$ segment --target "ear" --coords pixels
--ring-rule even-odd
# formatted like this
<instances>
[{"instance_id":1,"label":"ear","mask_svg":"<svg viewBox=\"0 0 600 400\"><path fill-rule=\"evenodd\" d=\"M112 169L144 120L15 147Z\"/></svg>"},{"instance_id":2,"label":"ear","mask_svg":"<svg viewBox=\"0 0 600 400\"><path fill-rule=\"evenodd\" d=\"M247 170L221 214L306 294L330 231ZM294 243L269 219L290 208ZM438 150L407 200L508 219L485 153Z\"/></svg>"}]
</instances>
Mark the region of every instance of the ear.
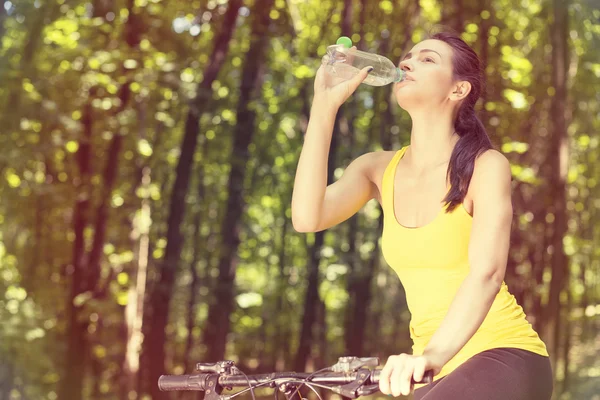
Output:
<instances>
[{"instance_id":1,"label":"ear","mask_svg":"<svg viewBox=\"0 0 600 400\"><path fill-rule=\"evenodd\" d=\"M453 87L451 92L449 96L451 100L458 101L465 99L467 97L471 90L471 83L467 81L458 81Z\"/></svg>"}]
</instances>

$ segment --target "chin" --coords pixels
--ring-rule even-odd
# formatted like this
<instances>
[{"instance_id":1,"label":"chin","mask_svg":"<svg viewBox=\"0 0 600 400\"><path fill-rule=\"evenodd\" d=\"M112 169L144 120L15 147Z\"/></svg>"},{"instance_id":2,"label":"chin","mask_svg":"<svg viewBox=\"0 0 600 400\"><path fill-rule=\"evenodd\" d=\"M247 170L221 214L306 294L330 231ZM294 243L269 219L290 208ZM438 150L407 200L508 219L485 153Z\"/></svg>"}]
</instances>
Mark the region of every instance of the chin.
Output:
<instances>
[{"instance_id":1,"label":"chin","mask_svg":"<svg viewBox=\"0 0 600 400\"><path fill-rule=\"evenodd\" d=\"M416 107L420 104L423 104L423 99L408 93L401 93L395 92L394 94L397 104L403 109L408 110Z\"/></svg>"},{"instance_id":2,"label":"chin","mask_svg":"<svg viewBox=\"0 0 600 400\"><path fill-rule=\"evenodd\" d=\"M393 93L397 103L402 109L407 110L422 108L431 102L431 96L426 95L419 91L410 90L406 90L405 91L406 87L398 87Z\"/></svg>"}]
</instances>

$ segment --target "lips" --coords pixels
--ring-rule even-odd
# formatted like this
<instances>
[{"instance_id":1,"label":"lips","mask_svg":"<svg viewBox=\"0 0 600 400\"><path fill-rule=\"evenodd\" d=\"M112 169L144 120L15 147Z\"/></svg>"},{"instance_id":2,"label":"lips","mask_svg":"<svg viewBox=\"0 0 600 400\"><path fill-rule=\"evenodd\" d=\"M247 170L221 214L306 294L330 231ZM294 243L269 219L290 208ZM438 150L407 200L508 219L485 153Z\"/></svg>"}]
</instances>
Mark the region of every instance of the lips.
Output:
<instances>
[{"instance_id":1,"label":"lips","mask_svg":"<svg viewBox=\"0 0 600 400\"><path fill-rule=\"evenodd\" d=\"M402 86L407 83L410 82L414 82L414 79L409 77L405 77L407 78L401 81L396 83L395 85Z\"/></svg>"}]
</instances>

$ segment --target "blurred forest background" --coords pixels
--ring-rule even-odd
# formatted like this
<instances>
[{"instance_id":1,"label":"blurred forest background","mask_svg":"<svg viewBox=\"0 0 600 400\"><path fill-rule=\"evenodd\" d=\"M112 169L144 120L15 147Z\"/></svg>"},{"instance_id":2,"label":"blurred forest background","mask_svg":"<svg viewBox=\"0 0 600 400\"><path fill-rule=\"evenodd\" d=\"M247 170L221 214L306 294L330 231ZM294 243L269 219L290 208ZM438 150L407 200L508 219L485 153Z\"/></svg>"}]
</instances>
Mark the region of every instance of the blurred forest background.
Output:
<instances>
[{"instance_id":1,"label":"blurred forest background","mask_svg":"<svg viewBox=\"0 0 600 400\"><path fill-rule=\"evenodd\" d=\"M487 90L478 105L479 115L496 145L512 162L515 216L506 282L551 351L555 375L555 399L600 399L600 247L600 138L600 0L0 0L0 193L0 399L131 399L193 399L195 395L158 393L158 375L191 373L195 362L234 359L244 371L311 370L333 364L342 355L387 356L410 350L407 309L401 284L383 260L379 246L383 214L374 199L350 220L317 235L294 232L290 217L292 183L311 104L314 75L326 47L343 34L351 37L360 49L385 55L395 62L433 26L441 24L459 32L486 63ZM411 121L390 97L390 88L362 86L338 114L327 173L331 184L358 155L379 149L394 150L408 143Z\"/></svg>"}]
</instances>

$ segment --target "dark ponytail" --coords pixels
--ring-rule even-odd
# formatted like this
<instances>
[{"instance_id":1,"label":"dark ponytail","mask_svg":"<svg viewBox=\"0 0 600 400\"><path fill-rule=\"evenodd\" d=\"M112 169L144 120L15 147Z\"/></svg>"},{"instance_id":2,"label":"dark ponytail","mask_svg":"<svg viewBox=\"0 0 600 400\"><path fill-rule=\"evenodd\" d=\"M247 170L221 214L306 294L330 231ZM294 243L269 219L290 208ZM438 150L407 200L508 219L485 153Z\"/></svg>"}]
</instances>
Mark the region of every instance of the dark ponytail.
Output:
<instances>
[{"instance_id":1,"label":"dark ponytail","mask_svg":"<svg viewBox=\"0 0 600 400\"><path fill-rule=\"evenodd\" d=\"M454 127L459 139L454 148L450 160L447 173L451 184L451 189L443 200L448 204L447 212L451 211L464 201L474 169L474 164L477 157L487 150L494 148L482 123L475 114L475 105L483 89L483 76L481 63L476 53L456 34L445 32L440 32L429 37L433 39L440 40L451 46L453 50L453 78L458 81L467 81L471 83L471 91L461 105L454 123Z\"/></svg>"}]
</instances>

